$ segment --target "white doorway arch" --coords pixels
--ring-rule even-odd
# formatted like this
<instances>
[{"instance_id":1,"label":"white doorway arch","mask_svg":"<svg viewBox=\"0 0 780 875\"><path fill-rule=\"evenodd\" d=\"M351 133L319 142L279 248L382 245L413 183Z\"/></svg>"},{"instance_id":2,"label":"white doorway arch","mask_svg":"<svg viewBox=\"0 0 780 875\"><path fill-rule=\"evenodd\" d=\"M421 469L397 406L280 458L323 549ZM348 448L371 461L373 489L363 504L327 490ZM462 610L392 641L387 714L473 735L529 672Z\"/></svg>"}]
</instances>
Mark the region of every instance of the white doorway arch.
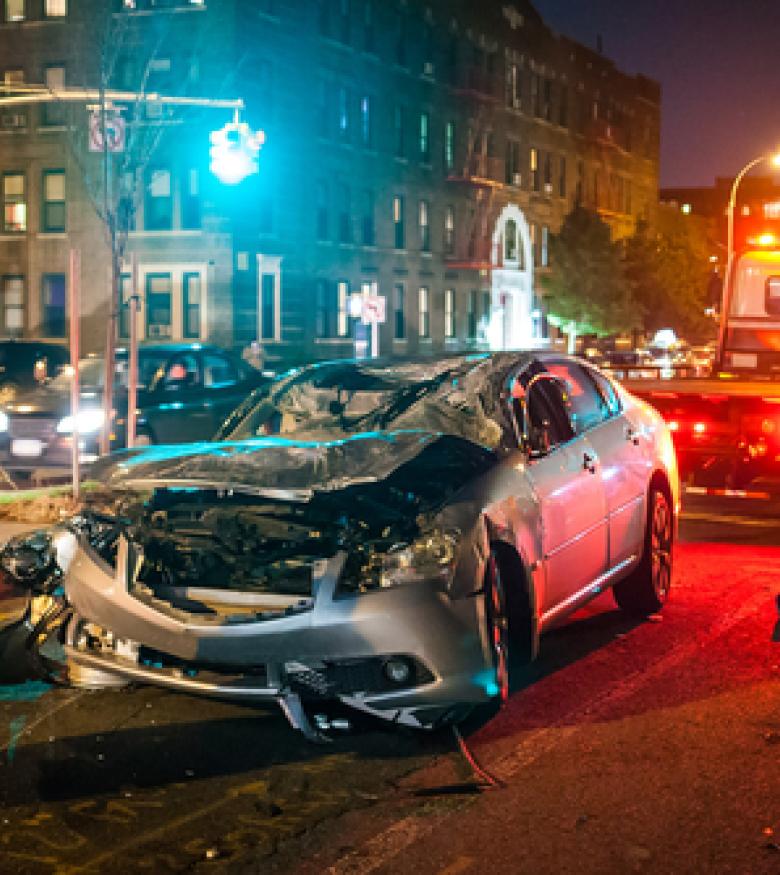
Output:
<instances>
[{"instance_id":1,"label":"white doorway arch","mask_svg":"<svg viewBox=\"0 0 780 875\"><path fill-rule=\"evenodd\" d=\"M538 341L536 323L533 314L534 282L534 256L529 224L520 207L515 204L507 204L498 216L492 235L491 258L491 316L486 335L491 349L516 349L533 347Z\"/></svg>"}]
</instances>

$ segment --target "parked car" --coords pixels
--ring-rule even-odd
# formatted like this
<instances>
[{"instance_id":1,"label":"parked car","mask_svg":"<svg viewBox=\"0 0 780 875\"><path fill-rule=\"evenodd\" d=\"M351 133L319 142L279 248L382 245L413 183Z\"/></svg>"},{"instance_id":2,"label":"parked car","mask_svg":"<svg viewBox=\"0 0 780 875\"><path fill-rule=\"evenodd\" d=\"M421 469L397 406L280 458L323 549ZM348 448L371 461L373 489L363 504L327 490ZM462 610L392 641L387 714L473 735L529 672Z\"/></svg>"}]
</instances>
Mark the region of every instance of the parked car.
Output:
<instances>
[{"instance_id":1,"label":"parked car","mask_svg":"<svg viewBox=\"0 0 780 875\"><path fill-rule=\"evenodd\" d=\"M213 345L170 343L142 346L139 350L137 420L139 443L182 442L208 440L213 436L226 416L257 387L269 382L268 378L233 354ZM3 406L0 415L0 465L10 472L28 472L36 470L67 469L71 463L71 439L73 420L70 414L70 372L66 370L44 385L18 392L11 402ZM80 386L79 433L83 461L96 459L104 417L102 409L104 366L102 358L92 357L80 361ZM116 358L115 383L115 418L112 424L112 447L124 447L126 434L128 357L126 349L119 349Z\"/></svg>"},{"instance_id":2,"label":"parked car","mask_svg":"<svg viewBox=\"0 0 780 875\"><path fill-rule=\"evenodd\" d=\"M540 635L610 586L620 607L639 616L659 611L668 597L679 486L672 440L661 416L591 365L557 353L499 353L421 362L344 361L306 367L248 398L225 427L221 443L131 449L99 461L96 474L109 490L111 513L84 512L38 551L41 561L28 558L21 566L39 592L64 586L59 617L68 617L64 637L72 681L91 686L136 681L197 694L246 702L280 703L295 726L315 737L305 705L335 699L356 709L415 727L435 727L490 699L507 700L516 667L536 654ZM0 569L17 570L25 542L14 542L0 558Z\"/></svg>"},{"instance_id":3,"label":"parked car","mask_svg":"<svg viewBox=\"0 0 780 875\"><path fill-rule=\"evenodd\" d=\"M69 361L69 351L64 345L46 341L9 339L0 341L0 403L11 400L18 392L33 389L56 376Z\"/></svg>"}]
</instances>

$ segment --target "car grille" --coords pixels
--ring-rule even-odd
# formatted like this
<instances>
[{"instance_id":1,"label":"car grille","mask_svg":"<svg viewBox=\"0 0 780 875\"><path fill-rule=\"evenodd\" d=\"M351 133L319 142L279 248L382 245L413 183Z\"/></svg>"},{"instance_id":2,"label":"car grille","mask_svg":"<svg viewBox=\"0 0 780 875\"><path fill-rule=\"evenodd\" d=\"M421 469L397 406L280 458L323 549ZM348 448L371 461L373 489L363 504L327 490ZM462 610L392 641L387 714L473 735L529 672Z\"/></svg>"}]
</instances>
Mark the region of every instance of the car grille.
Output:
<instances>
[{"instance_id":1,"label":"car grille","mask_svg":"<svg viewBox=\"0 0 780 875\"><path fill-rule=\"evenodd\" d=\"M38 439L45 441L51 440L56 435L56 421L52 418L40 416L17 416L11 415L9 419L9 434L11 438Z\"/></svg>"}]
</instances>

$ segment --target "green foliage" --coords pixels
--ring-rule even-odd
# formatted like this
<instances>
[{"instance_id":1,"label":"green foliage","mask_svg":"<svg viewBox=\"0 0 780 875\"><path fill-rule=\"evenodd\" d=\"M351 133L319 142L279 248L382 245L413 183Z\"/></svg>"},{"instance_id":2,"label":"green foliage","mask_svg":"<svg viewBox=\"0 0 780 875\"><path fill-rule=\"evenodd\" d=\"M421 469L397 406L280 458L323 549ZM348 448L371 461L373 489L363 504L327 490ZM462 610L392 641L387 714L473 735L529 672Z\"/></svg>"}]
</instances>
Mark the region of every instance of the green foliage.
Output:
<instances>
[{"instance_id":1,"label":"green foliage","mask_svg":"<svg viewBox=\"0 0 780 875\"><path fill-rule=\"evenodd\" d=\"M650 335L660 328L671 327L681 336L694 341L712 333L712 323L704 314L711 271L709 260L710 246L708 242L707 227L690 216L683 215L678 211L661 208L653 225L640 221L633 236L625 242L625 274L633 297L637 303L644 330Z\"/></svg>"},{"instance_id":2,"label":"green foliage","mask_svg":"<svg viewBox=\"0 0 780 875\"><path fill-rule=\"evenodd\" d=\"M637 322L628 285L625 280L620 245L612 241L609 228L596 213L578 205L566 216L559 233L550 238L550 272L542 278L546 307L552 321L567 330L567 326L573 326L576 333L610 334L630 330Z\"/></svg>"}]
</instances>

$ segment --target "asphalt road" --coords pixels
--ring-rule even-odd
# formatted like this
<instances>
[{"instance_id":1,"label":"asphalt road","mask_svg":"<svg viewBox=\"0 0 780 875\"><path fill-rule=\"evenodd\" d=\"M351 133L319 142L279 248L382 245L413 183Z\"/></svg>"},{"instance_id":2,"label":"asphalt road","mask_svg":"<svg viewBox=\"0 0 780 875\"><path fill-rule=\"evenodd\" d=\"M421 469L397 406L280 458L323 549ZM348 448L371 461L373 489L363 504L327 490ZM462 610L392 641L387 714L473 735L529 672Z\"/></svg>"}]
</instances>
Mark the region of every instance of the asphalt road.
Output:
<instances>
[{"instance_id":1,"label":"asphalt road","mask_svg":"<svg viewBox=\"0 0 780 875\"><path fill-rule=\"evenodd\" d=\"M234 871L321 873L428 872L452 875L495 869L516 873L691 872L780 873L780 645L769 641L775 618L773 595L780 591L780 489L762 487L769 497L686 495L677 550L673 595L661 618L638 624L625 620L606 594L543 641L542 653L504 711L465 726L468 747L499 785L474 794L474 775L451 732L432 737L405 734L369 725L324 747L311 746L289 730L282 716L140 688L90 693L29 683L0 687L0 871L15 873Z\"/></svg>"}]
</instances>

